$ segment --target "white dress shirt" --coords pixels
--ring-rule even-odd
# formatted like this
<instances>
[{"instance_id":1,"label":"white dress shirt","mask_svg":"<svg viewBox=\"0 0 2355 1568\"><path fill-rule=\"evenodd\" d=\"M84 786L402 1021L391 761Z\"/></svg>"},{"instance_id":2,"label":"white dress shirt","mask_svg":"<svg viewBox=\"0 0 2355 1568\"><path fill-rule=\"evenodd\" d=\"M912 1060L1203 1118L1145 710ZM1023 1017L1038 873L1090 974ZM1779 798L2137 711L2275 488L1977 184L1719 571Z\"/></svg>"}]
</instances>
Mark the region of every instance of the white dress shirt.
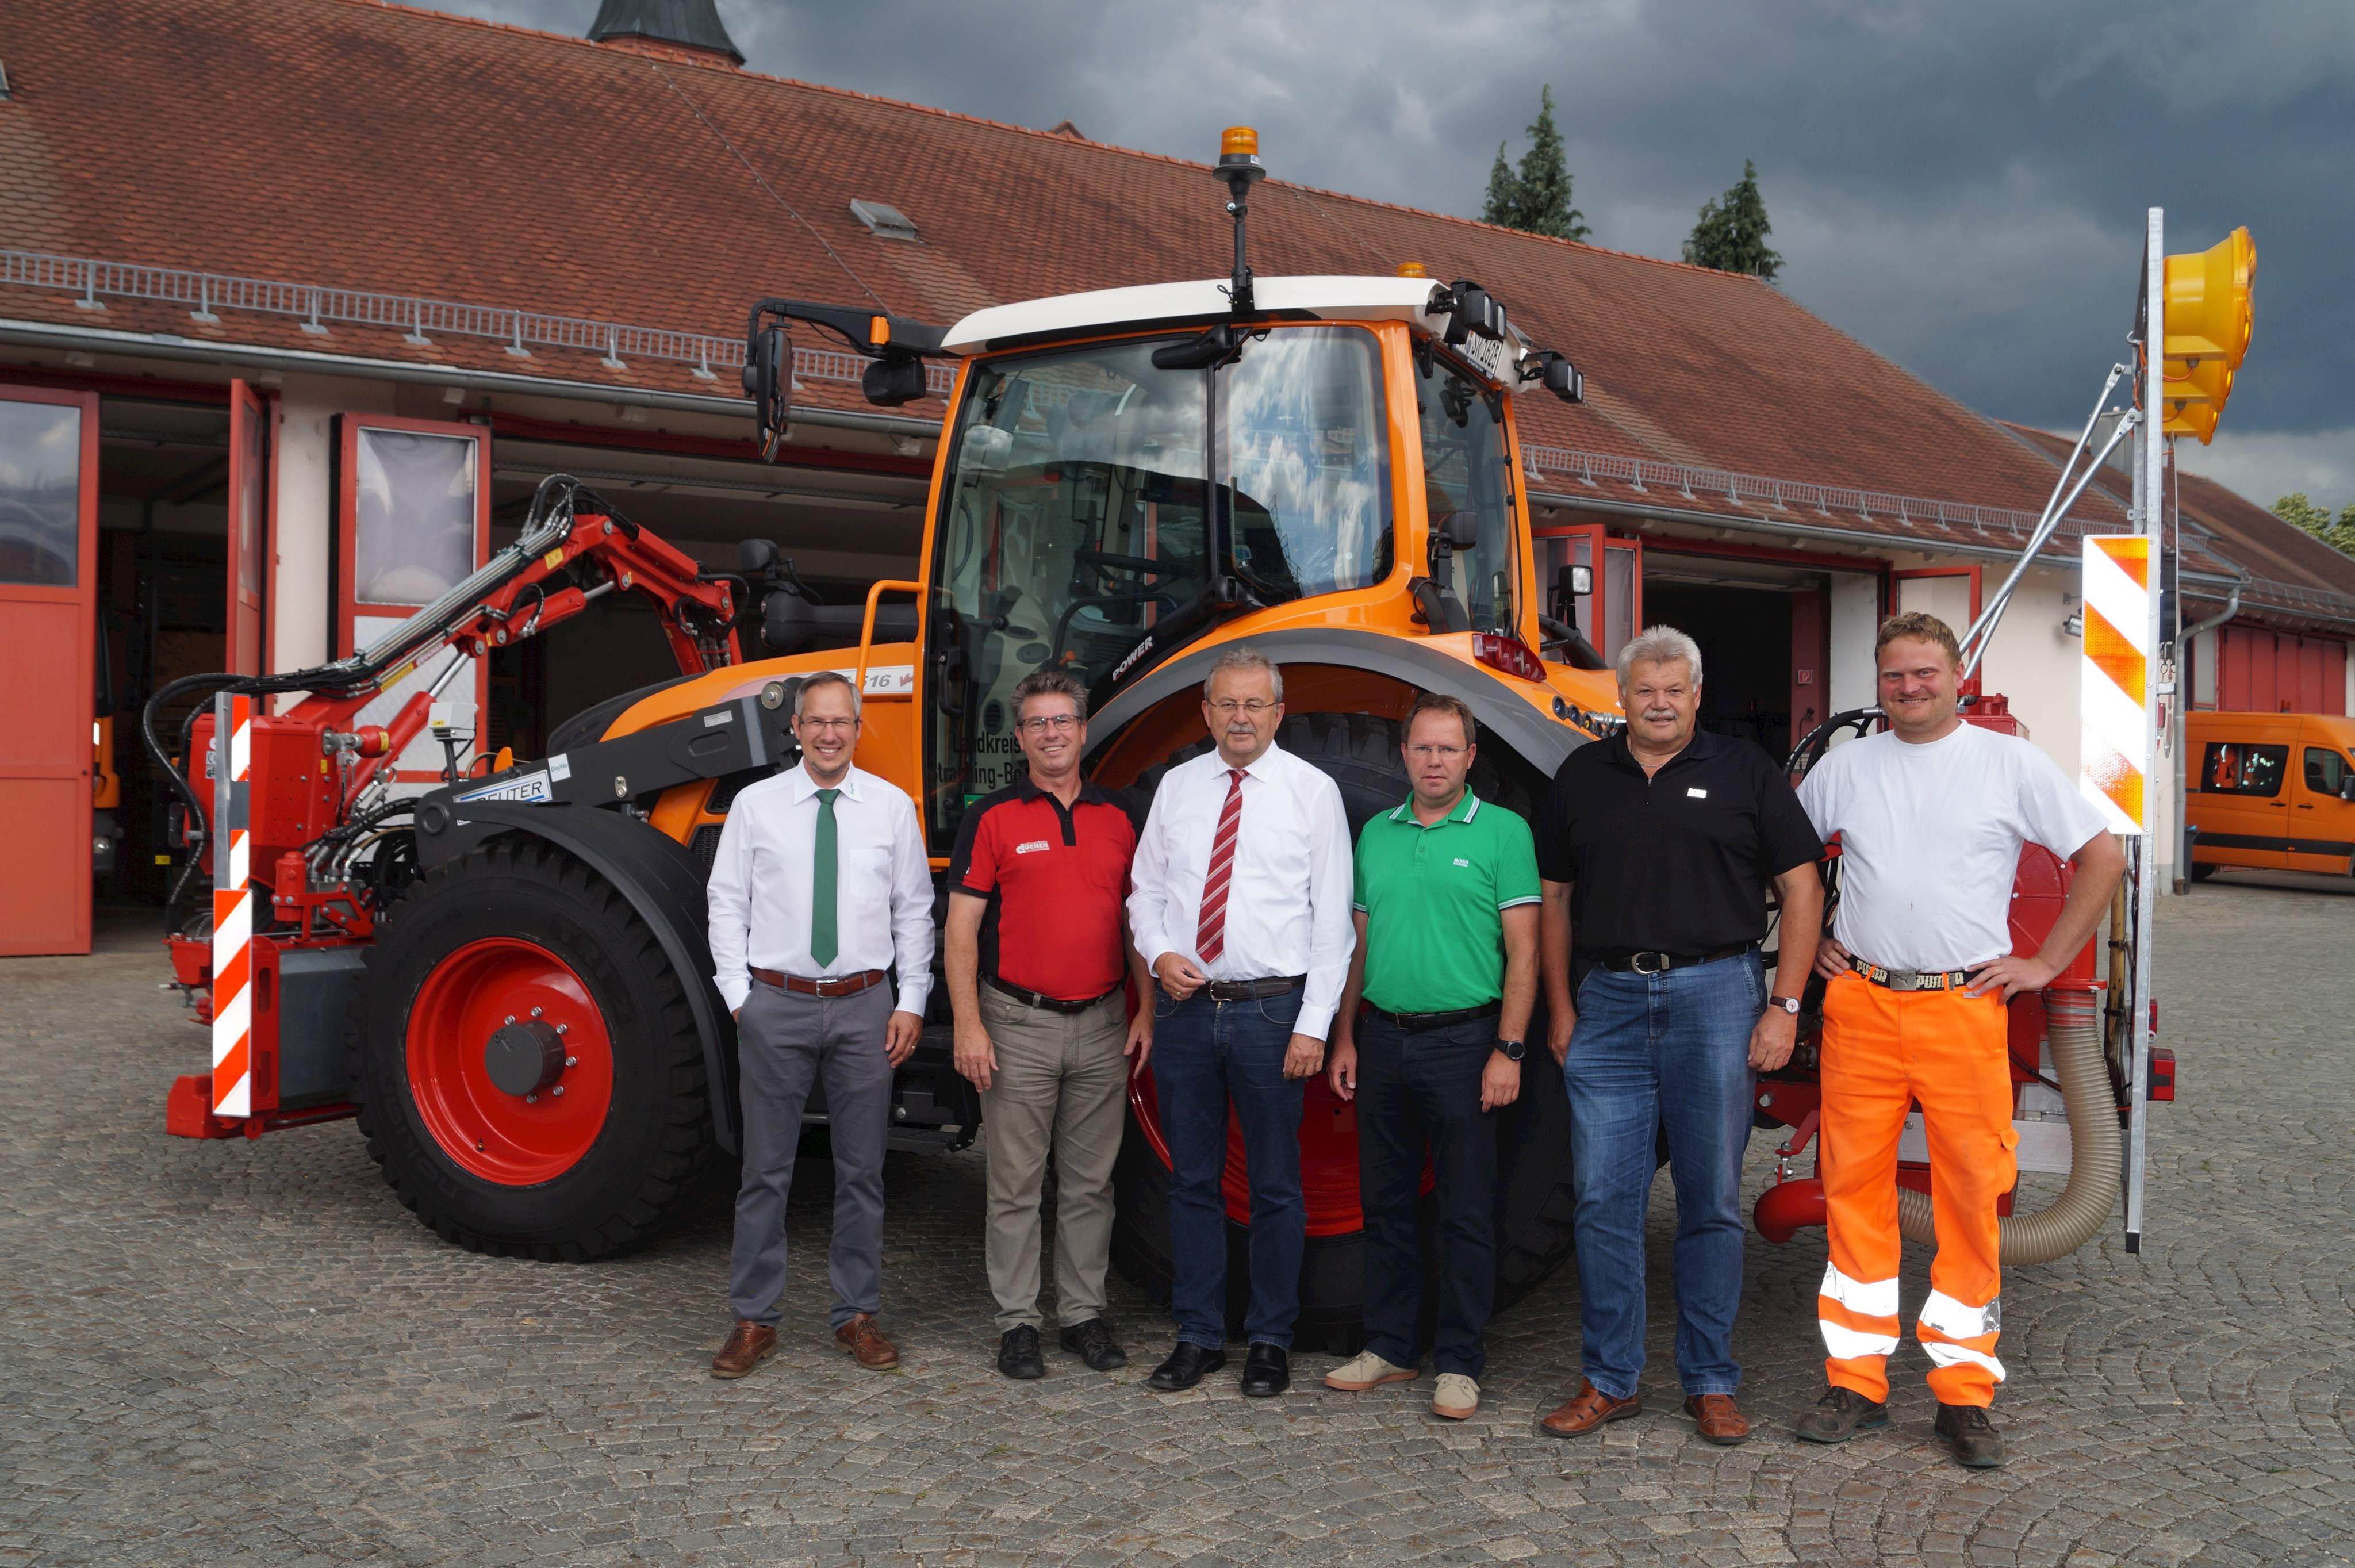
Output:
<instances>
[{"instance_id":1,"label":"white dress shirt","mask_svg":"<svg viewBox=\"0 0 2355 1568\"><path fill-rule=\"evenodd\" d=\"M811 978L837 977L898 966L898 1008L922 1017L930 994L934 947L933 890L918 814L911 799L899 787L854 767L847 773L836 802L837 952L831 965L818 965L811 956L813 856L819 810L818 785L801 765L741 790L727 815L708 888L709 944L715 965L715 983L732 1013L751 993L751 966Z\"/></svg>"},{"instance_id":2,"label":"white dress shirt","mask_svg":"<svg viewBox=\"0 0 2355 1568\"><path fill-rule=\"evenodd\" d=\"M1325 1038L1344 990L1355 934L1352 917L1353 851L1338 786L1322 771L1272 744L1245 772L1237 842L1225 911L1225 945L1218 961L1204 964L1196 951L1202 894L1214 839L1231 784L1229 765L1215 751L1171 769L1158 788L1135 855L1127 909L1137 950L1152 961L1173 951L1215 980L1244 980L1299 975L1307 976L1295 1033Z\"/></svg>"}]
</instances>

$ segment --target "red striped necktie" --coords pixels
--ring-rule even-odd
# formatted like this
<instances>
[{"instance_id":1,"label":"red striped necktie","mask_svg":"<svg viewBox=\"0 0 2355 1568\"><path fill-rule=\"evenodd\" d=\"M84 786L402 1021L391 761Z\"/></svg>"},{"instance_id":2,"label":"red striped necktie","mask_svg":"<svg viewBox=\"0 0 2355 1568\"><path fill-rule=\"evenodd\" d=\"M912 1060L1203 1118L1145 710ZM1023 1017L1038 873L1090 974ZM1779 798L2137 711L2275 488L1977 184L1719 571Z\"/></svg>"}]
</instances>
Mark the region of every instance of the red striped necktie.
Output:
<instances>
[{"instance_id":1,"label":"red striped necktie","mask_svg":"<svg viewBox=\"0 0 2355 1568\"><path fill-rule=\"evenodd\" d=\"M1223 953L1225 942L1225 912L1231 881L1234 856L1239 836L1243 770L1229 769L1231 783L1218 824L1205 880L1199 916L1196 949L1199 959L1205 964L1215 963Z\"/></svg>"}]
</instances>

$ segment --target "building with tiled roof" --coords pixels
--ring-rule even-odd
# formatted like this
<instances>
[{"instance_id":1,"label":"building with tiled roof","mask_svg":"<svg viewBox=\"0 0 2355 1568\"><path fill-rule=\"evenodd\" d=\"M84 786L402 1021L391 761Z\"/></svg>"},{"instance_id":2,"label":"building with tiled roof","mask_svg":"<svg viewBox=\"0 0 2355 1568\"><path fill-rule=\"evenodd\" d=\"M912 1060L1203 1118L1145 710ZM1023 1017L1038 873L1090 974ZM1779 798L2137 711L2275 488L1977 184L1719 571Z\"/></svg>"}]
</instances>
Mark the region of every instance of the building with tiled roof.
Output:
<instances>
[{"instance_id":1,"label":"building with tiled roof","mask_svg":"<svg viewBox=\"0 0 2355 1568\"><path fill-rule=\"evenodd\" d=\"M708 0L604 0L589 38L557 36L365 0L99 0L14 9L0 50L0 400L81 400L98 431L89 467L101 712L125 710L166 678L225 662L232 395L253 397L269 442L252 501L269 519L255 658L302 668L374 634L347 581L368 441L471 441L496 541L548 472L576 472L710 566L731 565L738 539L772 537L825 589L911 574L943 406L935 398L884 411L859 400L858 359L798 338L794 438L775 467L757 463L736 380L749 304L780 293L946 324L979 308L1042 295L1223 272L1228 231L1205 165L1092 143L1068 122L1045 132L746 71ZM1870 700L1870 628L1889 608L1925 606L1966 622L1980 581L2021 549L2053 484L2051 458L1755 281L1287 183L1282 147L1267 148L1274 173L1253 195L1252 257L1261 274L1391 273L1405 263L1484 283L1537 342L1567 349L1585 374L1585 402L1519 401L1530 503L1551 567L1580 559L1604 569L1586 629L1606 650L1642 619L1684 620L1709 649L1710 722L1779 746L1828 713ZM485 739L534 748L553 721L662 667L652 618L615 605L492 662ZM2094 487L2024 585L1986 669L2037 741L2074 764L2073 537L2126 526L2120 497ZM2343 676L2317 701L2343 709L2355 588L2275 538L2220 524L2186 546L2187 592L2217 601L2244 580L2240 621L2337 647ZM120 745L131 846L111 885L151 893L156 815L124 728Z\"/></svg>"}]
</instances>

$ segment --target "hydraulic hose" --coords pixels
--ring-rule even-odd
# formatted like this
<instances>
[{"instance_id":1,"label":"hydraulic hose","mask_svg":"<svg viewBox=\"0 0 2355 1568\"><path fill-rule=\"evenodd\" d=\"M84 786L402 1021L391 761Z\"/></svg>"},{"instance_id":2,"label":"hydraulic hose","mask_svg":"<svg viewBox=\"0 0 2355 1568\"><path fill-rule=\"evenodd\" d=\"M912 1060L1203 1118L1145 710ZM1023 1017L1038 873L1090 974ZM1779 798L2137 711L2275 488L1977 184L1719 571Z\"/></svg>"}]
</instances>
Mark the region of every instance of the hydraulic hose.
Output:
<instances>
[{"instance_id":1,"label":"hydraulic hose","mask_svg":"<svg viewBox=\"0 0 2355 1568\"><path fill-rule=\"evenodd\" d=\"M2064 1100L2071 1134L2072 1167L2062 1192L2049 1208L2031 1215L2016 1215L1999 1220L2001 1264L2040 1264L2073 1253L2107 1225L2118 1203L2122 1182L2123 1143L2115 1097L2102 1046L2096 993L2057 989L2044 993L2051 1055ZM1927 1195L1902 1187L1898 1194L1901 1232L1907 1240L1935 1244L1933 1202Z\"/></svg>"}]
</instances>

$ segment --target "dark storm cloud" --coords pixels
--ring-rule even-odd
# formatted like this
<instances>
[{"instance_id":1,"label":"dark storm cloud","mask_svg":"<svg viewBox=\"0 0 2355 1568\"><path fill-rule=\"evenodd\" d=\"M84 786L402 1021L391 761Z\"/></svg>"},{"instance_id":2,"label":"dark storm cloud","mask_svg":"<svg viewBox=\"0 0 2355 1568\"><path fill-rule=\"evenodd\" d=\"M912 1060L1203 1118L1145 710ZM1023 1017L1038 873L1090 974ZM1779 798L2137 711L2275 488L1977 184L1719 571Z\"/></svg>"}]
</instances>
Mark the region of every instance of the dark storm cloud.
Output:
<instances>
[{"instance_id":1,"label":"dark storm cloud","mask_svg":"<svg viewBox=\"0 0 2355 1568\"><path fill-rule=\"evenodd\" d=\"M1254 123L1280 175L1356 194L1465 215L1476 214L1498 141L1519 144L1543 84L1551 84L1582 207L1601 245L1674 258L1699 207L1756 160L1793 297L1972 406L2004 418L2073 428L2121 342L2132 308L2145 207L2168 208L2169 250L2200 249L2245 222L2260 247L2257 339L2227 421L2232 432L2346 443L2355 413L2347 388L2355 302L2344 282L2355 229L2347 197L2355 169L2355 6L2338 0L2144 5L2019 0L1916 3L1682 0L1412 5L1394 0L1041 0L1027 5L870 0L857 5L721 0L721 13L755 69L1043 128L1069 117L1094 140L1207 158L1223 123ZM568 33L586 28L595 0L452 0L449 8Z\"/></svg>"}]
</instances>

